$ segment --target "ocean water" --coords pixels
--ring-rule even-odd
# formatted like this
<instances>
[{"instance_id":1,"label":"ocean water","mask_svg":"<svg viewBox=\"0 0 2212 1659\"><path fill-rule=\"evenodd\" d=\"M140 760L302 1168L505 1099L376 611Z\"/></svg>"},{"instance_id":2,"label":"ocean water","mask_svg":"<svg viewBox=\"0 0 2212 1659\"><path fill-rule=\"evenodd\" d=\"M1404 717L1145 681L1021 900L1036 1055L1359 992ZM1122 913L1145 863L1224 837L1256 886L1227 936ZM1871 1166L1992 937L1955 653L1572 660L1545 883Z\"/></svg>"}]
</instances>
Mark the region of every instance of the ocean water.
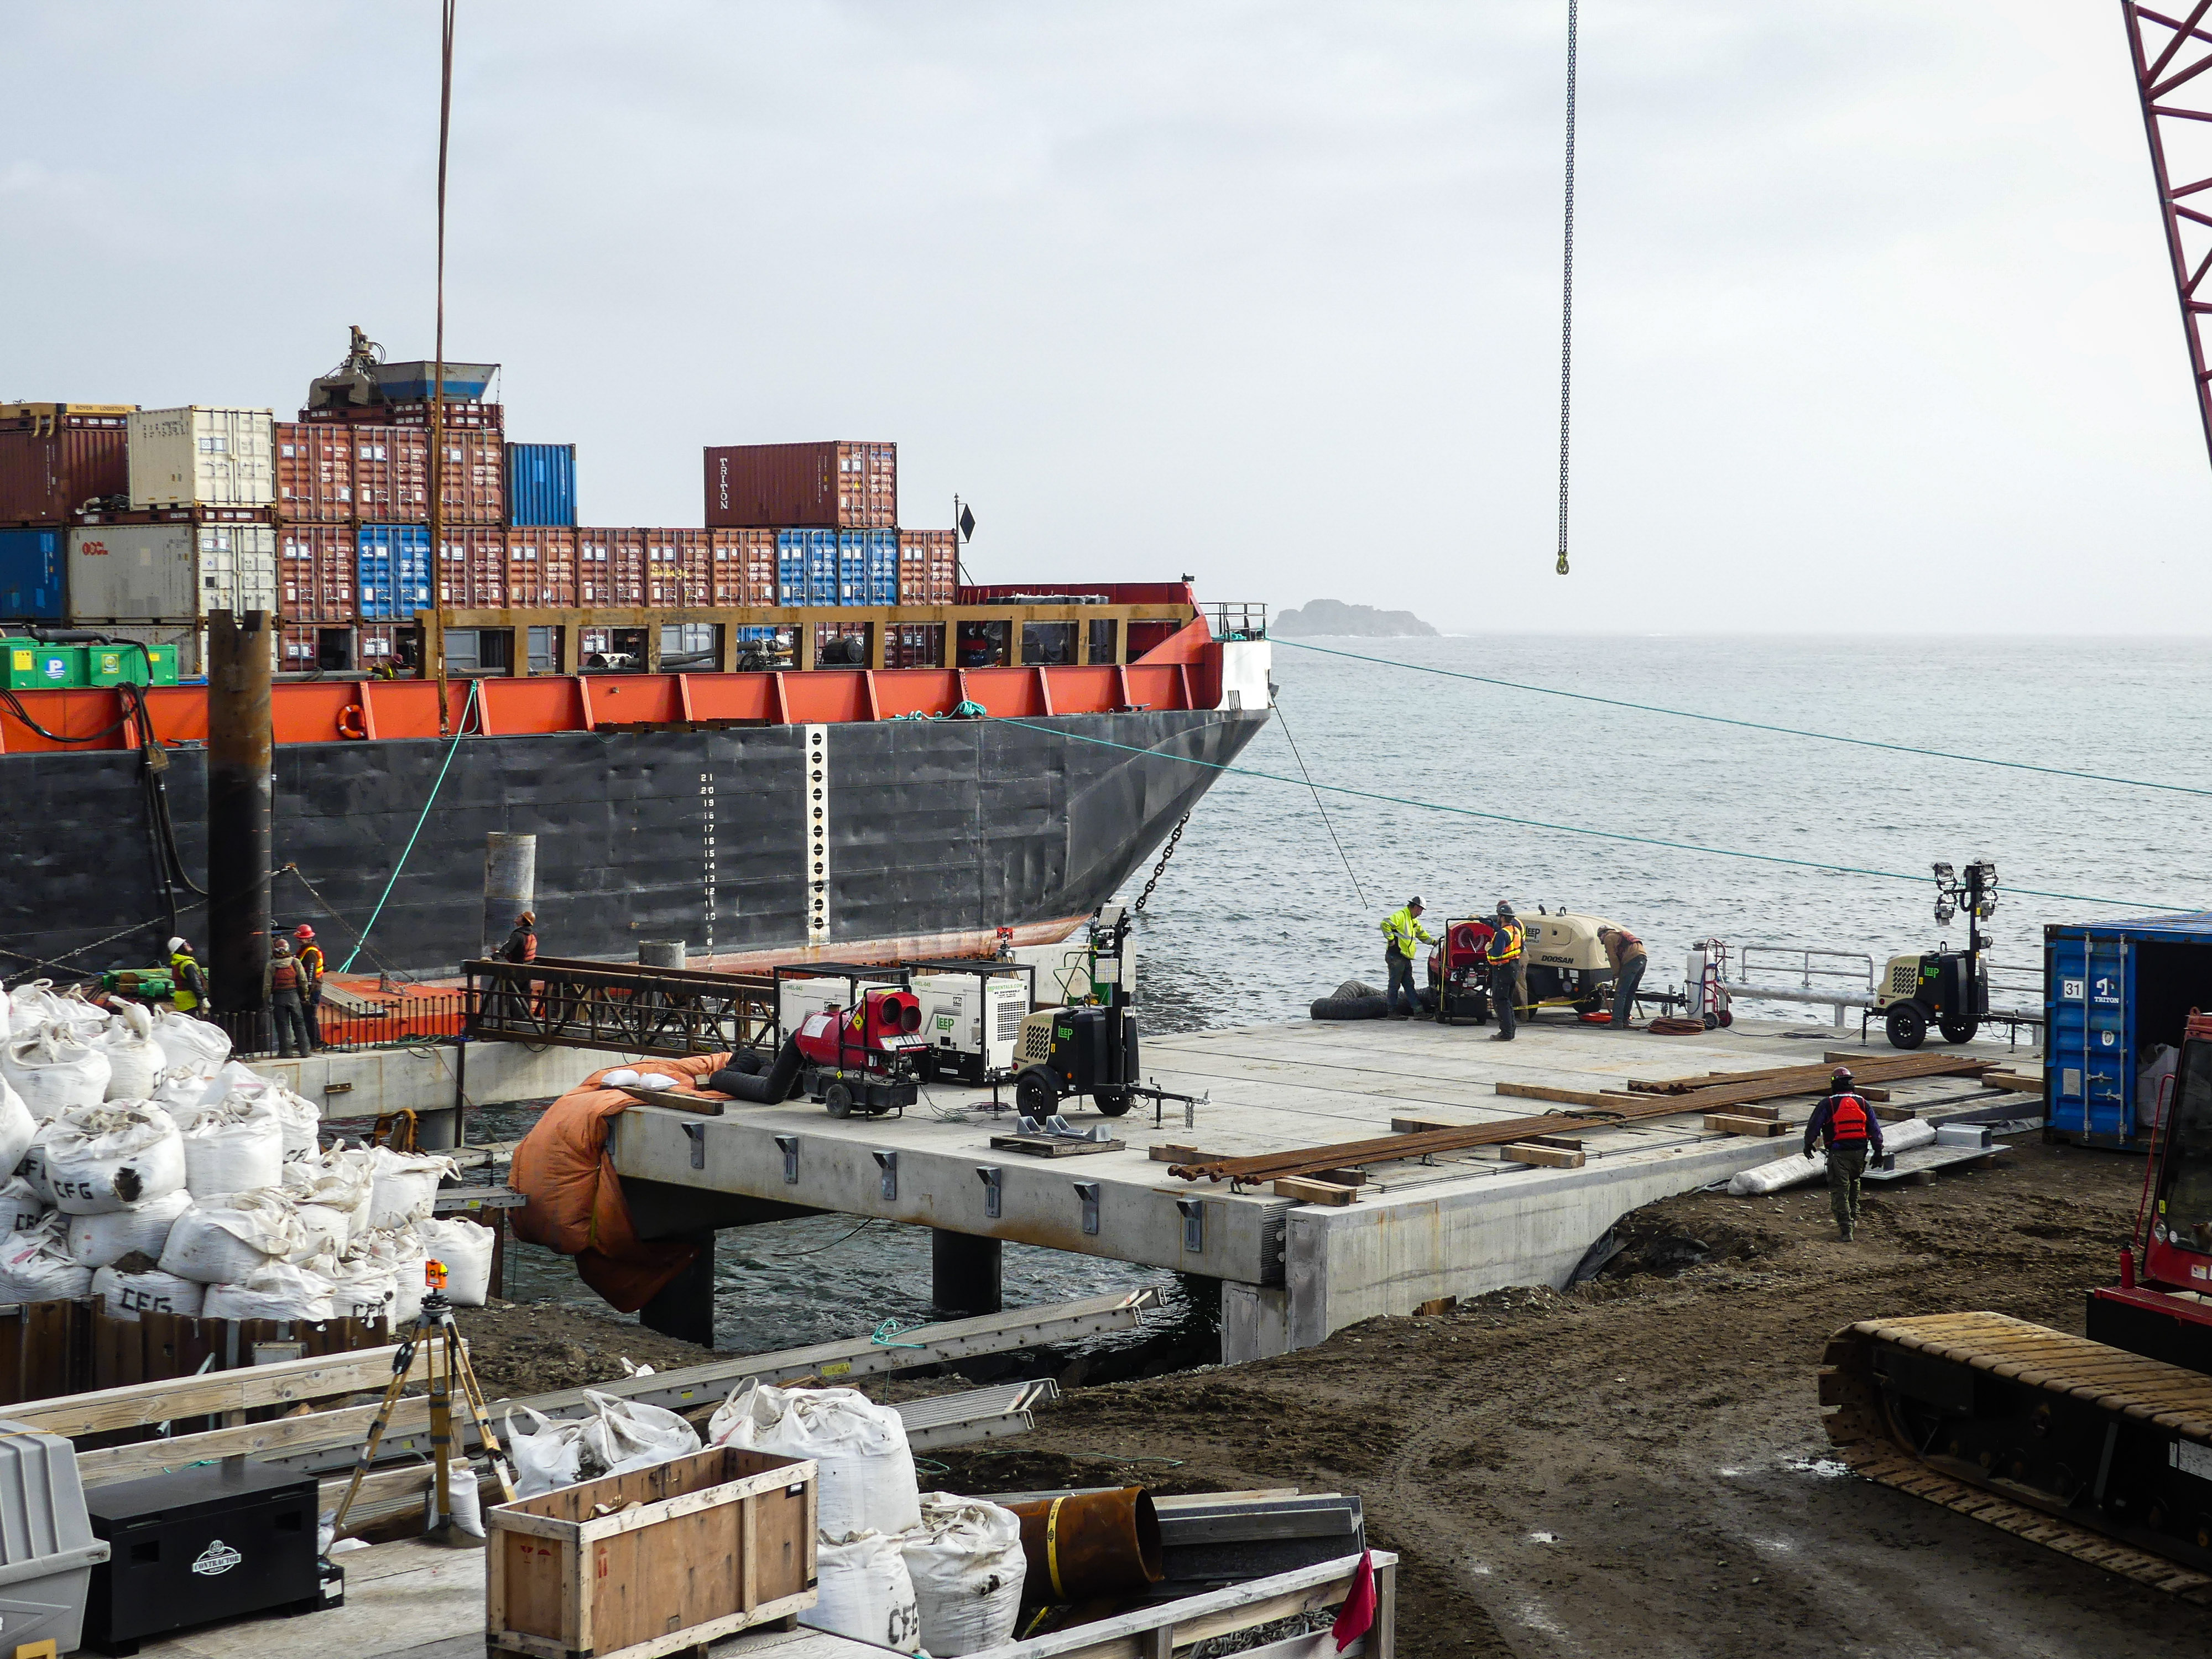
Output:
<instances>
[{"instance_id":1,"label":"ocean water","mask_svg":"<svg viewBox=\"0 0 2212 1659\"><path fill-rule=\"evenodd\" d=\"M1148 1029L1164 1031L1305 1018L1308 1002L1350 976L1382 981L1381 917L1419 891L1431 919L1489 912L1498 900L1606 914L1640 934L1651 953L1649 989L1681 982L1686 951L1700 939L1887 956L1965 937L1935 924L1930 864L1992 859L2000 870L2000 904L1988 930L1998 966L2039 969L2043 926L2211 905L2202 824L2212 803L2212 643L2166 640L1513 636L1311 641L1332 651L1869 740L2185 787L2148 789L1731 727L1474 684L1276 643L1279 717L1202 801L1139 922L1140 1004ZM818 1340L930 1316L927 1231L819 1217L724 1232L718 1254L717 1345L742 1352ZM1204 1319L1205 1305L1171 1274L1010 1244L1003 1267L1009 1304L1066 1298L1142 1283L1161 1287L1172 1320ZM564 1260L525 1247L516 1265L516 1292L596 1304ZM1595 830L1714 849L1698 852L1576 833ZM1840 866L1897 872L1901 881L1845 872ZM938 1090L952 1104L975 1091Z\"/></svg>"}]
</instances>

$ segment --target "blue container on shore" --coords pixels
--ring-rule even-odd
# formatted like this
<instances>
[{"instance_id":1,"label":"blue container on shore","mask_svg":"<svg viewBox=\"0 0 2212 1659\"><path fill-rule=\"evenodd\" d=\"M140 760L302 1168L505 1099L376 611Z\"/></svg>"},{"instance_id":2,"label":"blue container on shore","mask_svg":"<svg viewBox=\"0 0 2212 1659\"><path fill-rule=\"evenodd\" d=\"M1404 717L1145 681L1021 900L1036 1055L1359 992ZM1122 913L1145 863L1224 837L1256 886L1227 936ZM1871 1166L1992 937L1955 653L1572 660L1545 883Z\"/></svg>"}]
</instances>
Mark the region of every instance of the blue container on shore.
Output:
<instances>
[{"instance_id":1,"label":"blue container on shore","mask_svg":"<svg viewBox=\"0 0 2212 1659\"><path fill-rule=\"evenodd\" d=\"M2045 929L2045 1114L2051 1133L2083 1145L2139 1147L2156 1124L2162 1088L2170 1107L2172 1087L2160 1082L2172 1070L2160 1049L2179 1049L2190 1010L2212 1007L2212 911L2096 923L2050 926Z\"/></svg>"},{"instance_id":2,"label":"blue container on shore","mask_svg":"<svg viewBox=\"0 0 2212 1659\"><path fill-rule=\"evenodd\" d=\"M573 444L509 443L506 447L507 522L511 526L574 526L577 522L575 447Z\"/></svg>"},{"instance_id":3,"label":"blue container on shore","mask_svg":"<svg viewBox=\"0 0 2212 1659\"><path fill-rule=\"evenodd\" d=\"M21 621L60 621L64 617L65 531L57 526L0 530L0 617Z\"/></svg>"},{"instance_id":4,"label":"blue container on shore","mask_svg":"<svg viewBox=\"0 0 2212 1659\"><path fill-rule=\"evenodd\" d=\"M357 589L361 616L366 619L410 619L418 610L432 608L432 595L429 533L426 525L362 525L357 533Z\"/></svg>"},{"instance_id":5,"label":"blue container on shore","mask_svg":"<svg viewBox=\"0 0 2212 1659\"><path fill-rule=\"evenodd\" d=\"M825 529L780 530L777 533L779 600L780 605L828 606L838 605L840 568L839 532Z\"/></svg>"}]
</instances>

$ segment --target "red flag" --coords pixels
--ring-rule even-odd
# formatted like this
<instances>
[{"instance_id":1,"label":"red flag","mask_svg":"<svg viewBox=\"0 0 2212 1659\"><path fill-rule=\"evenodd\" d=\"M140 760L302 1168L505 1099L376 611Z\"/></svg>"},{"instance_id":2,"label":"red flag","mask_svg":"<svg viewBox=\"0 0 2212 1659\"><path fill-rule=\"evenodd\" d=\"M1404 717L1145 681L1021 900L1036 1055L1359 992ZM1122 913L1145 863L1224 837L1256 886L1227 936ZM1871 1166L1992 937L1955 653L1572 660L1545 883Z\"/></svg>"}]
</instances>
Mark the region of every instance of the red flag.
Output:
<instances>
[{"instance_id":1,"label":"red flag","mask_svg":"<svg viewBox=\"0 0 2212 1659\"><path fill-rule=\"evenodd\" d=\"M1340 1653L1354 1641L1366 1634L1373 1626L1376 1607L1376 1595L1370 1551L1363 1551L1348 1593L1331 1630L1337 1651Z\"/></svg>"}]
</instances>

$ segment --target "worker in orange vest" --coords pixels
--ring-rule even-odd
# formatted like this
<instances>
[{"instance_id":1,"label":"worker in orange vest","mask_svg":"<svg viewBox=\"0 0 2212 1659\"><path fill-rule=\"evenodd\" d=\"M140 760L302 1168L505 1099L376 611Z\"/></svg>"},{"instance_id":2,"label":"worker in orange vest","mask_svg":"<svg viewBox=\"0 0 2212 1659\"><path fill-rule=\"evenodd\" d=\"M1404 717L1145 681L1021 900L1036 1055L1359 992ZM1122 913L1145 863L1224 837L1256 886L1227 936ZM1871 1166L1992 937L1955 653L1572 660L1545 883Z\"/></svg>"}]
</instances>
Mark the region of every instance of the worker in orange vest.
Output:
<instances>
[{"instance_id":1,"label":"worker in orange vest","mask_svg":"<svg viewBox=\"0 0 2212 1659\"><path fill-rule=\"evenodd\" d=\"M1838 1066L1832 1074L1832 1090L1814 1109L1805 1131L1804 1152L1809 1158L1817 1139L1826 1150L1827 1176L1832 1212L1841 1242L1852 1242L1860 1211L1862 1178L1869 1161L1884 1155L1881 1124L1871 1106L1852 1089L1853 1074L1848 1066Z\"/></svg>"}]
</instances>

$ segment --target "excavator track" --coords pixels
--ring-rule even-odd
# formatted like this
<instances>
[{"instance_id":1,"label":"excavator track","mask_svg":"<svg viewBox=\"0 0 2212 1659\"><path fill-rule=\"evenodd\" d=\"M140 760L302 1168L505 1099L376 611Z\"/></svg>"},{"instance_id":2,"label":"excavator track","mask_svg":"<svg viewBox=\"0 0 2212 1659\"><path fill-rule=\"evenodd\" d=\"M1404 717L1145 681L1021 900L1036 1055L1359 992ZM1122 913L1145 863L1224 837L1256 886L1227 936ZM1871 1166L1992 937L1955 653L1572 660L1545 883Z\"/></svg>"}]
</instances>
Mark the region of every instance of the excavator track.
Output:
<instances>
[{"instance_id":1,"label":"excavator track","mask_svg":"<svg viewBox=\"0 0 2212 1659\"><path fill-rule=\"evenodd\" d=\"M1828 1342L1819 1381L1826 1427L1843 1461L1857 1474L2200 1605L2212 1605L2212 1376L1992 1312L1973 1312L1856 1322Z\"/></svg>"}]
</instances>

